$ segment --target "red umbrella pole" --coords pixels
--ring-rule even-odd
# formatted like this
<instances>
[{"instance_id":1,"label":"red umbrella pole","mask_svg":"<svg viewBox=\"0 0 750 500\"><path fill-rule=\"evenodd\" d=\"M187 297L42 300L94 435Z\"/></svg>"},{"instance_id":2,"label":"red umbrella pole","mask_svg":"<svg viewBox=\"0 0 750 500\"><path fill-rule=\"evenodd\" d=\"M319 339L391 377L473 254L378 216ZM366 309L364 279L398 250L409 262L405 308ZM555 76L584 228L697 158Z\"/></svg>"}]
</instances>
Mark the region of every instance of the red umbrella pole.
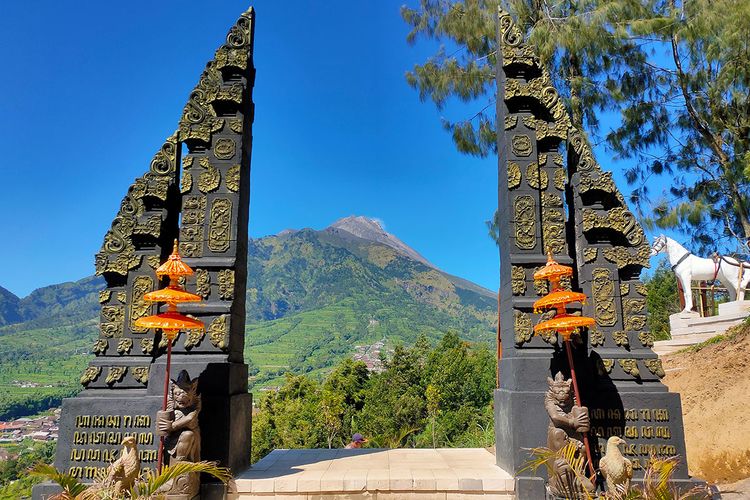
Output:
<instances>
[{"instance_id":1,"label":"red umbrella pole","mask_svg":"<svg viewBox=\"0 0 750 500\"><path fill-rule=\"evenodd\" d=\"M564 343L571 374L576 402L578 406L582 406L582 402L579 391L575 372L571 346L570 343L570 339L566 339ZM596 474L593 465L592 457L588 437L588 432L582 433L589 469L593 479Z\"/></svg>"},{"instance_id":2,"label":"red umbrella pole","mask_svg":"<svg viewBox=\"0 0 750 500\"><path fill-rule=\"evenodd\" d=\"M171 337L167 334L167 351L166 370L164 384L163 398L162 411L166 411L168 402L168 395L170 378L171 358L171 354L172 342ZM163 464L163 457L165 436L161 435L160 438L160 442L158 452L157 465L157 469L160 474Z\"/></svg>"}]
</instances>

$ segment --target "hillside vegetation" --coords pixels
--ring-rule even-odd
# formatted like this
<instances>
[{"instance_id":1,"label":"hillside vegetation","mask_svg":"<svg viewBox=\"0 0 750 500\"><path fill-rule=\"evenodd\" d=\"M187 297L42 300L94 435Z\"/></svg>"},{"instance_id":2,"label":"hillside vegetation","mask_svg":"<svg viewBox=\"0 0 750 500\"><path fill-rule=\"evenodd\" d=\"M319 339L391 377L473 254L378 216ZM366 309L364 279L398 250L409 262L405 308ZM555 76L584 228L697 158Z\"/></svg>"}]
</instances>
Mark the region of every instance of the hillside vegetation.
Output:
<instances>
[{"instance_id":1,"label":"hillside vegetation","mask_svg":"<svg viewBox=\"0 0 750 500\"><path fill-rule=\"evenodd\" d=\"M251 366L251 386L283 385L283 373L310 374L319 378L341 359L351 355L355 345L370 344L384 339L389 348L401 343L412 344L422 334L434 344L448 331L456 331L465 339L487 343L494 342L495 296L486 289L438 270L394 236L384 232L374 220L350 217L324 230L288 230L277 235L249 241L246 346L246 359ZM55 404L78 390L78 378L91 357L89 350L97 334L98 292L105 285L100 277L89 277L78 281L41 288L21 299L0 287L0 419L24 415ZM42 387L26 387L32 383Z\"/></svg>"}]
</instances>

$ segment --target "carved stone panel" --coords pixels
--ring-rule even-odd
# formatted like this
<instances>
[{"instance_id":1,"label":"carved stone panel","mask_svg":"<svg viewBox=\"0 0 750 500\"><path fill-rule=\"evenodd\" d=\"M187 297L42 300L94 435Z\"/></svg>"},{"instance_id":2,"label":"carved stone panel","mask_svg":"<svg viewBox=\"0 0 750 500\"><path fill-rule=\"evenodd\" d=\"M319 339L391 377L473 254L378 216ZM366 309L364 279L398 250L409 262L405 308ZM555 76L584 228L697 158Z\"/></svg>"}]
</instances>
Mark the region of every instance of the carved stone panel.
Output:
<instances>
[{"instance_id":1,"label":"carved stone panel","mask_svg":"<svg viewBox=\"0 0 750 500\"><path fill-rule=\"evenodd\" d=\"M514 204L516 245L523 250L532 250L536 245L536 212L534 200L531 196L526 195L516 197Z\"/></svg>"},{"instance_id":2,"label":"carved stone panel","mask_svg":"<svg viewBox=\"0 0 750 500\"><path fill-rule=\"evenodd\" d=\"M612 274L607 268L595 268L592 273L593 279L592 289L593 297L592 296L595 312L595 318L598 325L603 327L616 325L617 321L617 315L614 297L614 282Z\"/></svg>"},{"instance_id":3,"label":"carved stone panel","mask_svg":"<svg viewBox=\"0 0 750 500\"><path fill-rule=\"evenodd\" d=\"M134 322L140 318L148 315L150 311L151 305L143 300L143 296L147 293L153 290L154 284L153 279L148 276L137 276L134 281L132 287L132 294L130 308L130 330L135 333L147 333L147 329L137 327Z\"/></svg>"},{"instance_id":4,"label":"carved stone panel","mask_svg":"<svg viewBox=\"0 0 750 500\"><path fill-rule=\"evenodd\" d=\"M209 227L208 244L209 249L215 252L226 252L230 246L231 230L232 208L232 203L229 199L223 198L218 198L213 200L211 206Z\"/></svg>"}]
</instances>

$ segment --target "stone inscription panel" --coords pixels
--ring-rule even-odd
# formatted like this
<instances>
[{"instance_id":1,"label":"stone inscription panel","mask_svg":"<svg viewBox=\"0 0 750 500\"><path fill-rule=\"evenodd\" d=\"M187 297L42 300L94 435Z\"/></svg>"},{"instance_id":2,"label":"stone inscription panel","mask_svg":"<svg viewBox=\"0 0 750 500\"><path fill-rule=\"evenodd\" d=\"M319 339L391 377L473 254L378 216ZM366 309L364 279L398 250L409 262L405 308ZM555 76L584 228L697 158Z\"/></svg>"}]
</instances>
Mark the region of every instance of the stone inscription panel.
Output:
<instances>
[{"instance_id":1,"label":"stone inscription panel","mask_svg":"<svg viewBox=\"0 0 750 500\"><path fill-rule=\"evenodd\" d=\"M666 408L637 408L611 409L596 408L591 411L591 431L598 439L598 447L599 455L603 456L606 450L606 442L609 437L616 436L622 437L628 444L621 446L622 454L632 461L634 469L644 469L650 456L661 458L669 457L677 455L677 447L672 442L672 433L670 425L670 410Z\"/></svg>"},{"instance_id":2,"label":"stone inscription panel","mask_svg":"<svg viewBox=\"0 0 750 500\"><path fill-rule=\"evenodd\" d=\"M87 414L76 416L74 420L72 443L68 458L69 462L68 473L77 478L93 480L105 472L108 464L116 460L120 453L122 440L126 437L131 436L135 438L138 446L141 463L144 469L154 468L157 460L157 442L152 428L153 420L150 415L138 415Z\"/></svg>"},{"instance_id":3,"label":"stone inscription panel","mask_svg":"<svg viewBox=\"0 0 750 500\"><path fill-rule=\"evenodd\" d=\"M677 456L681 459L674 478L686 478L684 439L679 395L666 392L644 393L622 393L618 394L607 391L601 391L608 396L593 399L590 406L591 434L597 438L594 442L594 453L601 457L605 453L607 439L612 436L619 436L627 442L619 447L624 456L632 461L637 476L642 476L650 457L661 458Z\"/></svg>"},{"instance_id":4,"label":"stone inscription panel","mask_svg":"<svg viewBox=\"0 0 750 500\"><path fill-rule=\"evenodd\" d=\"M107 467L119 457L122 449L122 440L129 436L135 437L142 469L155 469L157 460L158 438L155 432L155 413L161 406L161 397L132 394L130 398L102 394L102 396L73 398L64 400L60 428L56 460L57 467L77 478L86 481L93 481L105 473Z\"/></svg>"}]
</instances>

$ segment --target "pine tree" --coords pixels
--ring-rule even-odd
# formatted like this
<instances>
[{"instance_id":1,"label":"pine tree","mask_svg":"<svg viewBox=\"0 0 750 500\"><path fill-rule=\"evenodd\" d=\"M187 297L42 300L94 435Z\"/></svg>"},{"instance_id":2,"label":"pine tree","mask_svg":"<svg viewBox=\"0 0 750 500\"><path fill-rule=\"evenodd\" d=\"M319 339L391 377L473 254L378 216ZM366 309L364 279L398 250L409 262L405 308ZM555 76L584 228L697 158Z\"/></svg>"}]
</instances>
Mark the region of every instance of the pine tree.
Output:
<instances>
[{"instance_id":1,"label":"pine tree","mask_svg":"<svg viewBox=\"0 0 750 500\"><path fill-rule=\"evenodd\" d=\"M626 172L627 179L634 187L630 199L651 214L647 223L666 228L676 228L691 237L696 251L706 252L718 249L733 249L747 254L750 235L750 3L744 0L669 0L651 2L647 15L627 28L634 37L650 40L654 54L639 72L627 73L610 90L622 105L622 125L607 136L608 145L622 157L636 160L633 167ZM664 176L671 186L650 200L649 186L657 176Z\"/></svg>"}]
</instances>

